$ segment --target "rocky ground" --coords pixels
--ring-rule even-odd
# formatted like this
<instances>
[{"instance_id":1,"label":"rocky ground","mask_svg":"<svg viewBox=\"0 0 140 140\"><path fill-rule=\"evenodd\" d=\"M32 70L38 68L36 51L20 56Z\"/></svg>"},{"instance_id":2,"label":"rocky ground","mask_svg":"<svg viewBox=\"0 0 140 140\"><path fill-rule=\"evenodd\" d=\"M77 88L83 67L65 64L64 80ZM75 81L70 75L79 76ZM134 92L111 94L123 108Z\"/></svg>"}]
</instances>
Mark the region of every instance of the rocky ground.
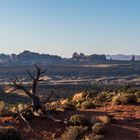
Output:
<instances>
[{"instance_id":1,"label":"rocky ground","mask_svg":"<svg viewBox=\"0 0 140 140\"><path fill-rule=\"evenodd\" d=\"M116 106L112 105L114 106L103 107L92 109L76 111L71 111L59 112L55 114L55 117L60 119L63 120L67 118L68 119L69 119L71 115L78 114L84 114L87 118L91 119L93 115L94 116L97 116L102 115L111 114L115 116L115 122L108 126L108 130L105 135L105 140L139 140L140 138L140 106L136 105L122 105ZM61 135L64 131L66 129L67 125L64 124L59 122L55 122L49 119L45 118L38 117L31 120L30 121L33 131L29 132L25 123L21 120L17 121L13 118L9 117L4 117L0 118L0 124L3 125L11 125L17 128L20 132L22 134L23 140L52 140L61 136Z\"/></svg>"}]
</instances>

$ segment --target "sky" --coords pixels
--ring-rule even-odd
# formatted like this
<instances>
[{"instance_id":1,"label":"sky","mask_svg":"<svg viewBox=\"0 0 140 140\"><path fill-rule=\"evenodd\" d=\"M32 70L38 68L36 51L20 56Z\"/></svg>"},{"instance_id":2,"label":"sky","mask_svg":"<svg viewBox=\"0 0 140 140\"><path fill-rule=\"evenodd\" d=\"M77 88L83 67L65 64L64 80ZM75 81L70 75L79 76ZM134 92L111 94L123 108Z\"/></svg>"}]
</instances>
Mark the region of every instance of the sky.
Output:
<instances>
[{"instance_id":1,"label":"sky","mask_svg":"<svg viewBox=\"0 0 140 140\"><path fill-rule=\"evenodd\" d=\"M24 50L28 50L43 53L56 54L65 57L70 57L73 52L82 52L86 54L95 54L93 53L102 54L140 54L140 0L0 0L0 53L18 53Z\"/></svg>"}]
</instances>

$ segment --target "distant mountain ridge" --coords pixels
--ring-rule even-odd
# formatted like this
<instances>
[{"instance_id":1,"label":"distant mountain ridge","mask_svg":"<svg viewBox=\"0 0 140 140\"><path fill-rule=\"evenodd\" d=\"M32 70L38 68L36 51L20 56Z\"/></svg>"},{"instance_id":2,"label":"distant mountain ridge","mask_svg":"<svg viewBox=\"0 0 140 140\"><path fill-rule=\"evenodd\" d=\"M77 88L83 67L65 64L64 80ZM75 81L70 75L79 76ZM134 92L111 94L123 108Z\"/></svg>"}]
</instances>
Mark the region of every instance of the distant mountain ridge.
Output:
<instances>
[{"instance_id":1,"label":"distant mountain ridge","mask_svg":"<svg viewBox=\"0 0 140 140\"><path fill-rule=\"evenodd\" d=\"M47 54L40 54L35 52L31 52L31 51L26 50L21 53L17 54L5 55L7 54L0 54L0 63L3 64L10 64L8 63L17 64L29 64L36 63L45 62L58 61L62 60L62 58L60 56Z\"/></svg>"},{"instance_id":2,"label":"distant mountain ridge","mask_svg":"<svg viewBox=\"0 0 140 140\"><path fill-rule=\"evenodd\" d=\"M124 60L128 61L132 59L132 56L136 57L135 58L135 60L140 60L140 55L128 55L118 54L116 55L106 55L107 60L108 59L117 60Z\"/></svg>"},{"instance_id":3,"label":"distant mountain ridge","mask_svg":"<svg viewBox=\"0 0 140 140\"><path fill-rule=\"evenodd\" d=\"M19 64L23 65L26 64L28 65L36 63L51 64L91 64L95 62L98 63L102 63L107 62L113 60L122 60L129 61L133 59L133 61L136 60L140 60L140 55L125 55L121 54L115 55L103 55L105 54L100 55L98 54L86 55L82 53L79 53L79 54L76 52L73 53L71 58L62 58L62 57L57 55L43 54L37 53L26 50L21 53L17 54L5 55L7 54L0 54L0 62L1 66L2 64L6 65L13 64Z\"/></svg>"}]
</instances>

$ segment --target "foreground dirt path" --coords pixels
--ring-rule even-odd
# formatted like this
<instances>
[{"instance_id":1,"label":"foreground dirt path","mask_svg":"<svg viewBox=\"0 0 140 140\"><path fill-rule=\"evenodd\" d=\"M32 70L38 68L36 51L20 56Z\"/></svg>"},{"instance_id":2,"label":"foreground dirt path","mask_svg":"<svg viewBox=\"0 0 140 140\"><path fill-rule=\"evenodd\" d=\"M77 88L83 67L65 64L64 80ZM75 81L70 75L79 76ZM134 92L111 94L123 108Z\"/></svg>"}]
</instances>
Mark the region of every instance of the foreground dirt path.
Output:
<instances>
[{"instance_id":1,"label":"foreground dirt path","mask_svg":"<svg viewBox=\"0 0 140 140\"><path fill-rule=\"evenodd\" d=\"M120 105L122 106L116 106L104 107L90 110L72 111L62 112L56 113L56 117L63 120L66 118L69 119L70 116L74 114L84 114L87 118L91 119L92 116L96 116L108 114L111 114L115 116L116 121L108 127L108 130L106 134L105 135L105 140L140 140L140 106L130 105L129 106L125 105ZM28 131L27 127L23 121L21 121L15 122L13 118L7 117L4 118L0 118L0 124L3 125L11 125L16 127L21 133L23 137L23 140L52 140L54 136L56 137L60 137L61 134L61 132L62 134L66 127L63 123L55 122L51 120L44 118L35 118L32 120L30 122L33 129L32 133Z\"/></svg>"}]
</instances>

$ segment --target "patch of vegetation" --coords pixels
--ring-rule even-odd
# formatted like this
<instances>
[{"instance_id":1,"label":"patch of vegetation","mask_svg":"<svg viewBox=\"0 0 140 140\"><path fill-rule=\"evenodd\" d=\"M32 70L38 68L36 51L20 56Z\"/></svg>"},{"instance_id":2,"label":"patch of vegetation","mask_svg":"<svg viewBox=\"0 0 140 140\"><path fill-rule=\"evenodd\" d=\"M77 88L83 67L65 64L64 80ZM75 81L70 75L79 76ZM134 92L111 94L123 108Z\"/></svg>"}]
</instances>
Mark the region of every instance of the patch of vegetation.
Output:
<instances>
[{"instance_id":1,"label":"patch of vegetation","mask_svg":"<svg viewBox=\"0 0 140 140\"><path fill-rule=\"evenodd\" d=\"M135 95L137 98L140 98L140 92L136 92Z\"/></svg>"},{"instance_id":2,"label":"patch of vegetation","mask_svg":"<svg viewBox=\"0 0 140 140\"><path fill-rule=\"evenodd\" d=\"M8 116L10 114L15 113L11 111L13 111L12 108L16 108L16 107L10 104L6 103L2 101L0 103L0 116L5 117L3 116Z\"/></svg>"},{"instance_id":3,"label":"patch of vegetation","mask_svg":"<svg viewBox=\"0 0 140 140\"><path fill-rule=\"evenodd\" d=\"M82 109L90 109L95 108L95 106L93 102L91 101L86 101L82 103L81 106Z\"/></svg>"},{"instance_id":4,"label":"patch of vegetation","mask_svg":"<svg viewBox=\"0 0 140 140\"><path fill-rule=\"evenodd\" d=\"M19 132L17 131L18 130L13 127L0 127L0 140L21 140L21 136Z\"/></svg>"},{"instance_id":5,"label":"patch of vegetation","mask_svg":"<svg viewBox=\"0 0 140 140\"><path fill-rule=\"evenodd\" d=\"M130 104L137 103L137 98L135 94L129 94L123 93L125 94L120 94L113 97L112 99L112 103L115 105L126 104Z\"/></svg>"},{"instance_id":6,"label":"patch of vegetation","mask_svg":"<svg viewBox=\"0 0 140 140\"><path fill-rule=\"evenodd\" d=\"M103 135L99 135L95 134L97 135L91 134L87 136L85 136L85 140L103 140L104 138L104 136Z\"/></svg>"},{"instance_id":7,"label":"patch of vegetation","mask_svg":"<svg viewBox=\"0 0 140 140\"><path fill-rule=\"evenodd\" d=\"M68 127L64 133L63 133L59 139L60 140L81 140L82 133L86 132L88 128L87 127L77 126L72 126Z\"/></svg>"},{"instance_id":8,"label":"patch of vegetation","mask_svg":"<svg viewBox=\"0 0 140 140\"><path fill-rule=\"evenodd\" d=\"M93 125L97 123L98 121L97 116L92 116L90 120L90 123Z\"/></svg>"},{"instance_id":9,"label":"patch of vegetation","mask_svg":"<svg viewBox=\"0 0 140 140\"><path fill-rule=\"evenodd\" d=\"M105 115L103 116L98 116L98 120L102 123L105 124L109 124L113 122L113 116L112 115L108 116L110 115Z\"/></svg>"},{"instance_id":10,"label":"patch of vegetation","mask_svg":"<svg viewBox=\"0 0 140 140\"><path fill-rule=\"evenodd\" d=\"M111 101L111 100L115 93L105 92L98 94L98 96L96 98L97 101L102 102L107 102Z\"/></svg>"},{"instance_id":11,"label":"patch of vegetation","mask_svg":"<svg viewBox=\"0 0 140 140\"><path fill-rule=\"evenodd\" d=\"M64 103L62 106L63 109L66 110L75 110L75 106L71 103Z\"/></svg>"},{"instance_id":12,"label":"patch of vegetation","mask_svg":"<svg viewBox=\"0 0 140 140\"><path fill-rule=\"evenodd\" d=\"M106 129L105 125L102 123L97 123L93 125L92 128L94 134L104 134L104 133Z\"/></svg>"},{"instance_id":13,"label":"patch of vegetation","mask_svg":"<svg viewBox=\"0 0 140 140\"><path fill-rule=\"evenodd\" d=\"M70 123L70 124L78 126L79 125L84 126L89 125L89 122L87 118L83 115L75 115L71 116L69 121Z\"/></svg>"}]
</instances>

